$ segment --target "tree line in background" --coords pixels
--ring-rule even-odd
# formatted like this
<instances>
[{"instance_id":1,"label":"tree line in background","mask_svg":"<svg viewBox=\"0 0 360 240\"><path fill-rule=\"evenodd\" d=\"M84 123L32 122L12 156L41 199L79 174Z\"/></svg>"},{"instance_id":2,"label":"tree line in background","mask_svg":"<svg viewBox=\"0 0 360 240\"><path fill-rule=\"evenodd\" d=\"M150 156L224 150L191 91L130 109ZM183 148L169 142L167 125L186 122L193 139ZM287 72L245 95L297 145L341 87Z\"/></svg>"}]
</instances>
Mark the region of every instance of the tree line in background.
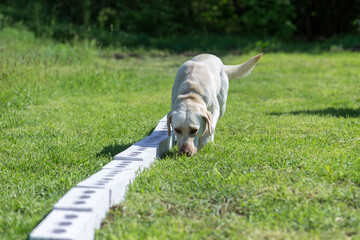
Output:
<instances>
[{"instance_id":1,"label":"tree line in background","mask_svg":"<svg viewBox=\"0 0 360 240\"><path fill-rule=\"evenodd\" d=\"M360 33L360 0L180 0L116 0L96 1L84 0L80 1L66 0L0 0L0 27L18 24L23 25L33 31L39 36L45 35L61 40L69 40L75 37L84 38L88 37L101 39L106 43L111 43L111 38L123 34L131 34L155 38L200 34L227 34L251 36L261 38L274 38L283 39L300 38L308 41L327 38L336 35L350 33Z\"/></svg>"}]
</instances>

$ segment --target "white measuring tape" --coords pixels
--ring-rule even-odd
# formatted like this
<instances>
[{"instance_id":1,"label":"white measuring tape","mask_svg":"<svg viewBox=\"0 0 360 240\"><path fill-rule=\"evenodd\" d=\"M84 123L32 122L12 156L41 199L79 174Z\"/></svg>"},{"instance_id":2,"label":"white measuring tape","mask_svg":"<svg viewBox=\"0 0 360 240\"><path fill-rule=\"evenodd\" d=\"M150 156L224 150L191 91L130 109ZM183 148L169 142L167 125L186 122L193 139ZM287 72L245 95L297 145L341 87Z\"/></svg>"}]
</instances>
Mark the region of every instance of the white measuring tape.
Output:
<instances>
[{"instance_id":1,"label":"white measuring tape","mask_svg":"<svg viewBox=\"0 0 360 240\"><path fill-rule=\"evenodd\" d=\"M64 239L69 240L83 240L94 239L94 230L100 228L102 220L105 218L109 208L120 203L124 198L128 186L135 177L137 171L148 167L153 163L155 159L162 156L172 148L175 139L172 135L168 138L167 123L167 115L160 120L151 135L134 144L124 151L116 155L113 160L107 164L98 172L86 179L78 183L75 187L71 189L54 205L53 209L30 234L30 240L46 240L55 239L60 240Z\"/></svg>"}]
</instances>

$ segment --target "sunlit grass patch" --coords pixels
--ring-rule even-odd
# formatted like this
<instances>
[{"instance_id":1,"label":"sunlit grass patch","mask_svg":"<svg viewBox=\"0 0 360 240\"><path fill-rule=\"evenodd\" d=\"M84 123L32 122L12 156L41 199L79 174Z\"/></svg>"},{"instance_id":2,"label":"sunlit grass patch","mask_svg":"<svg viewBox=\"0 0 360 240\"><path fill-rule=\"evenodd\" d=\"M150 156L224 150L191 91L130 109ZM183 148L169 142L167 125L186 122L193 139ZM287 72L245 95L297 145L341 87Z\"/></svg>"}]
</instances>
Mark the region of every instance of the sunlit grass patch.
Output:
<instances>
[{"instance_id":1,"label":"sunlit grass patch","mask_svg":"<svg viewBox=\"0 0 360 240\"><path fill-rule=\"evenodd\" d=\"M358 154L360 147L359 57L357 53L342 52L338 53L304 54L266 53L249 77L231 82L226 113L217 126L214 144L209 144L193 158L178 156L175 149L138 176L129 189L125 201L111 211L102 228L97 233L98 239L127 238L173 238L177 239L262 238L309 239L358 237L360 220L359 207L360 159ZM100 50L89 43L62 44L36 39L30 34L7 29L0 33L0 180L0 239L26 239L29 233L50 210L57 200L80 181L101 169L117 153L149 134L158 122L170 109L171 88L178 67L190 57L182 55L161 54L139 50L136 57L113 58L117 49ZM255 53L240 56L229 54L221 56L225 64L241 63Z\"/></svg>"}]
</instances>

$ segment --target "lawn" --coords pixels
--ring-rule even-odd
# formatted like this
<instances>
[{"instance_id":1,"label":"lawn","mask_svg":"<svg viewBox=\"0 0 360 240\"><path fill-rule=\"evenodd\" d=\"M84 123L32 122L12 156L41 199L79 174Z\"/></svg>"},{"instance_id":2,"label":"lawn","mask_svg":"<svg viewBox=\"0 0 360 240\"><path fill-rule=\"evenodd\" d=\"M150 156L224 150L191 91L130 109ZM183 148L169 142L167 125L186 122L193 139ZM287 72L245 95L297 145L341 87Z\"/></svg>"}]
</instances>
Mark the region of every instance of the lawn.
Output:
<instances>
[{"instance_id":1,"label":"lawn","mask_svg":"<svg viewBox=\"0 0 360 240\"><path fill-rule=\"evenodd\" d=\"M174 150L162 159L158 159L151 168L141 173L130 187L124 202L111 210L101 229L96 232L97 239L225 239L319 239L360 238L360 53L339 51L313 54L297 53L265 53L251 75L245 78L231 82L226 113L217 126L214 144L209 144L193 158L177 156ZM149 134L158 122L170 109L171 88L178 67L190 57L183 55L173 55L166 52L138 50L134 55L123 49L98 49L92 41L64 44L36 38L28 32L5 28L0 35L0 239L26 239L31 231L52 208L53 204L77 183L98 171L117 153ZM258 52L241 55L226 54L221 56L225 64L241 63Z\"/></svg>"}]
</instances>

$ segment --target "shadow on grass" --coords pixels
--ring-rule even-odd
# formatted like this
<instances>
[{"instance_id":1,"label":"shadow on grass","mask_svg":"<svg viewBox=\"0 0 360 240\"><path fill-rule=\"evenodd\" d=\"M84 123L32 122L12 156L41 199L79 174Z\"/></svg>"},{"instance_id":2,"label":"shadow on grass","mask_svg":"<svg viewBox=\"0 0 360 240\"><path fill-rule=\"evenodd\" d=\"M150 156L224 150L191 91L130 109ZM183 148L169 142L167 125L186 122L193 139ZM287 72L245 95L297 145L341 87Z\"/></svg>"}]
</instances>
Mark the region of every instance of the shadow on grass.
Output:
<instances>
[{"instance_id":1,"label":"shadow on grass","mask_svg":"<svg viewBox=\"0 0 360 240\"><path fill-rule=\"evenodd\" d=\"M167 158L176 159L179 157L179 156L177 152L177 147L172 147L171 149L158 159L163 160Z\"/></svg>"},{"instance_id":2,"label":"shadow on grass","mask_svg":"<svg viewBox=\"0 0 360 240\"><path fill-rule=\"evenodd\" d=\"M95 155L98 157L106 157L111 158L115 156L117 154L125 150L135 144L128 144L122 145L114 143L104 147L100 152ZM169 151L159 158L160 159L171 158L175 158L179 156L177 153L177 148L178 147L174 146Z\"/></svg>"},{"instance_id":3,"label":"shadow on grass","mask_svg":"<svg viewBox=\"0 0 360 240\"><path fill-rule=\"evenodd\" d=\"M96 157L109 157L109 158L113 157L117 154L125 150L131 146L135 144L136 143L130 144L123 144L121 145L116 143L112 143L112 144L105 146L101 151L96 154ZM153 128L145 134L148 136L153 132L155 128Z\"/></svg>"},{"instance_id":4,"label":"shadow on grass","mask_svg":"<svg viewBox=\"0 0 360 240\"><path fill-rule=\"evenodd\" d=\"M97 157L106 157L111 158L117 154L125 150L131 146L133 145L131 144L120 144L114 143L104 147L101 151L96 154Z\"/></svg>"},{"instance_id":5,"label":"shadow on grass","mask_svg":"<svg viewBox=\"0 0 360 240\"><path fill-rule=\"evenodd\" d=\"M304 114L313 115L326 116L330 116L348 118L355 118L360 116L360 108L355 109L349 108L335 108L331 107L329 108L317 110L303 110L279 113L280 112L274 112L269 114L274 116L287 115L299 115Z\"/></svg>"}]
</instances>

